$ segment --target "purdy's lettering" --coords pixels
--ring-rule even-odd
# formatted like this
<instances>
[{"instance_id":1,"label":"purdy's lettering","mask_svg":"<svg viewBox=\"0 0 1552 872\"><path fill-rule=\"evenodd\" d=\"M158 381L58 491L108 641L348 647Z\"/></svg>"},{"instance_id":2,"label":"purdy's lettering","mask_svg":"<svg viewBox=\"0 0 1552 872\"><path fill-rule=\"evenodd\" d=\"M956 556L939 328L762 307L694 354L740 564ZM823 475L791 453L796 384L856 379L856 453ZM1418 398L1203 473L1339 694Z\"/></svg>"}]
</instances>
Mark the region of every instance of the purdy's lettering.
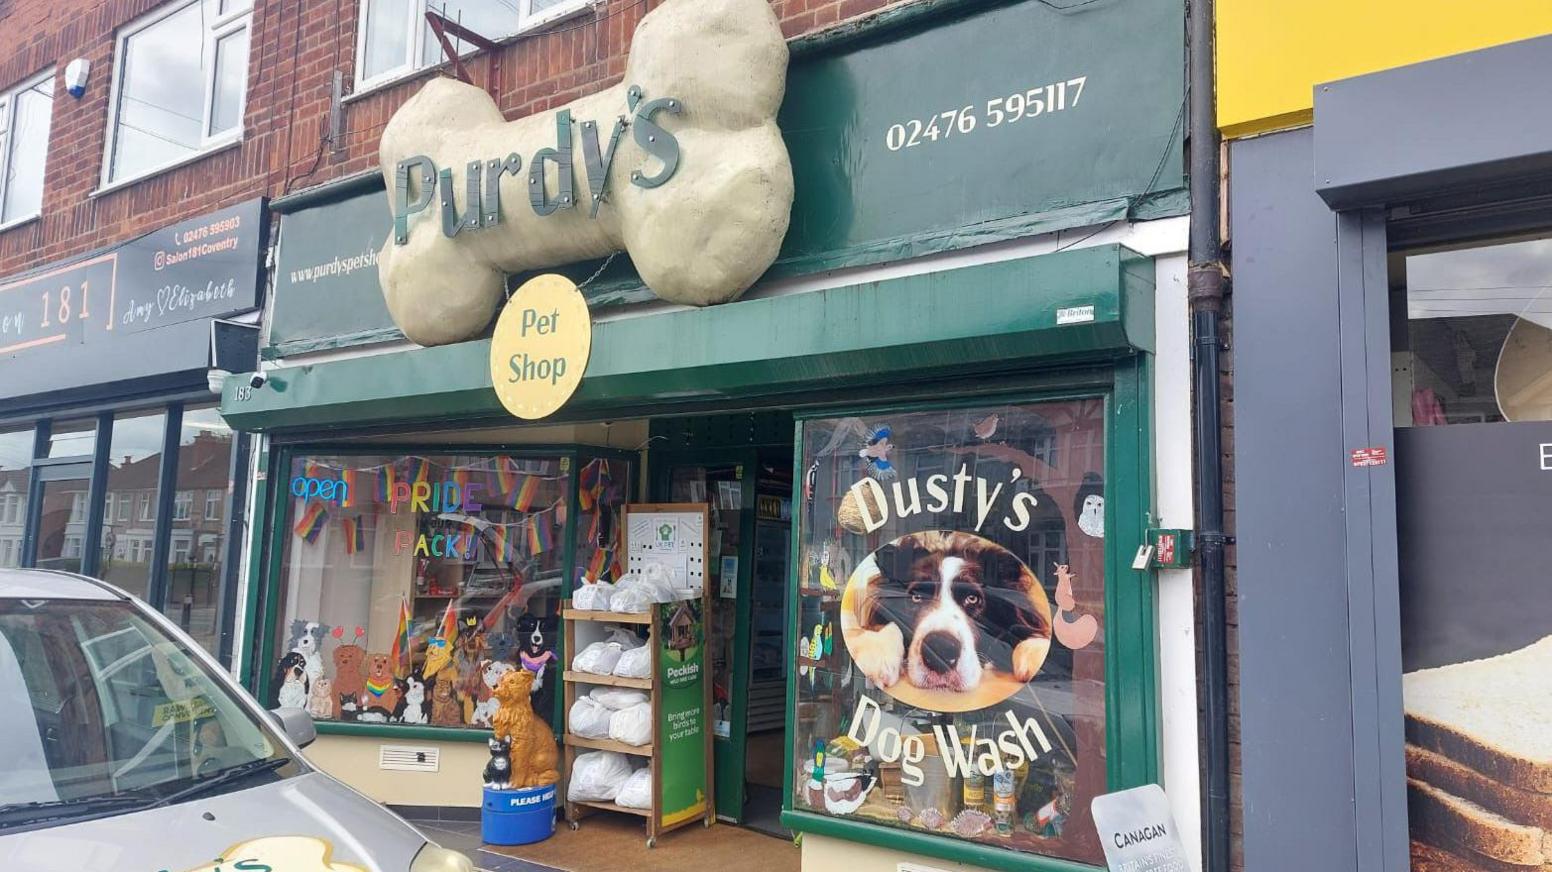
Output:
<instances>
[{"instance_id":1,"label":"purdy's lettering","mask_svg":"<svg viewBox=\"0 0 1552 872\"><path fill-rule=\"evenodd\" d=\"M499 180L505 175L517 176L523 165L522 156L514 154L466 163L461 192L452 168L438 168L430 158L419 154L397 162L394 207L395 244L408 244L409 217L430 207L434 199L440 199L442 232L450 239L460 233L495 226L503 221ZM606 147L600 141L596 121L581 122L582 159L591 195L589 218L595 218L606 199L609 175L621 135L631 127L634 141L661 166L649 175L640 169L631 170L631 184L649 189L663 185L675 174L682 155L676 136L655 121L659 113L683 114L683 103L673 96L646 100L639 86L628 89L629 119L622 114L613 127ZM527 182L530 208L542 218L576 207L574 124L569 108L556 112L556 146L539 149L529 160ZM546 183L547 167L555 168L559 188L551 192Z\"/></svg>"}]
</instances>

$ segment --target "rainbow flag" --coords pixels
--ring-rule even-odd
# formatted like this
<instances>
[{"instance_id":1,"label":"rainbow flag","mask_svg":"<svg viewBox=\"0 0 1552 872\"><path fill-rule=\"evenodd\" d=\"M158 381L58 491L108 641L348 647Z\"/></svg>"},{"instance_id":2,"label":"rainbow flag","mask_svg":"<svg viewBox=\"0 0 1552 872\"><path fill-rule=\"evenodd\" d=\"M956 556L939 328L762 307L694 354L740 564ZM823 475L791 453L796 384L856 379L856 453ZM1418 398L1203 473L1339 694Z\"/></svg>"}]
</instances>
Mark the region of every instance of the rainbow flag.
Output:
<instances>
[{"instance_id":1,"label":"rainbow flag","mask_svg":"<svg viewBox=\"0 0 1552 872\"><path fill-rule=\"evenodd\" d=\"M407 598L401 595L401 600L396 631L390 652L390 656L394 664L395 676L402 679L405 675L407 664L406 662L412 649L410 631L410 610Z\"/></svg>"},{"instance_id":2,"label":"rainbow flag","mask_svg":"<svg viewBox=\"0 0 1552 872\"><path fill-rule=\"evenodd\" d=\"M596 543L598 539L603 511L601 507L598 511L592 512L590 526L584 541L591 543Z\"/></svg>"},{"instance_id":3,"label":"rainbow flag","mask_svg":"<svg viewBox=\"0 0 1552 872\"><path fill-rule=\"evenodd\" d=\"M467 467L457 467L453 474L453 480L457 487L458 496L459 502L468 502L469 485L471 478L471 474ZM443 503L448 502L448 498L444 496Z\"/></svg>"},{"instance_id":4,"label":"rainbow flag","mask_svg":"<svg viewBox=\"0 0 1552 872\"><path fill-rule=\"evenodd\" d=\"M494 525L490 528L492 535L492 542L491 547L493 560L499 565L504 565L508 560L508 533L506 527L502 525Z\"/></svg>"},{"instance_id":5,"label":"rainbow flag","mask_svg":"<svg viewBox=\"0 0 1552 872\"><path fill-rule=\"evenodd\" d=\"M341 502L341 507L351 507L357 505L359 501L358 489L361 475L357 469L347 468L341 472L341 480L344 484L346 489L345 497Z\"/></svg>"},{"instance_id":6,"label":"rainbow flag","mask_svg":"<svg viewBox=\"0 0 1552 872\"><path fill-rule=\"evenodd\" d=\"M515 497L513 505L516 510L523 512L530 511L537 493L540 479L536 476L530 476L525 477Z\"/></svg>"},{"instance_id":7,"label":"rainbow flag","mask_svg":"<svg viewBox=\"0 0 1552 872\"><path fill-rule=\"evenodd\" d=\"M346 518L341 521L342 531L344 535L344 546L347 554L354 555L365 548L364 536L364 528L358 519Z\"/></svg>"},{"instance_id":8,"label":"rainbow flag","mask_svg":"<svg viewBox=\"0 0 1552 872\"><path fill-rule=\"evenodd\" d=\"M554 547L554 532L548 518L538 515L531 518L528 525L528 543L530 556L539 554Z\"/></svg>"},{"instance_id":9,"label":"rainbow flag","mask_svg":"<svg viewBox=\"0 0 1552 872\"><path fill-rule=\"evenodd\" d=\"M616 580L624 578L625 573L625 569L622 557L622 551L616 548L612 553L614 558L611 562L611 578Z\"/></svg>"},{"instance_id":10,"label":"rainbow flag","mask_svg":"<svg viewBox=\"0 0 1552 872\"><path fill-rule=\"evenodd\" d=\"M513 460L507 456L498 456L496 460L497 474L499 490L503 498L515 491L518 486L518 477Z\"/></svg>"},{"instance_id":11,"label":"rainbow flag","mask_svg":"<svg viewBox=\"0 0 1552 872\"><path fill-rule=\"evenodd\" d=\"M579 503L583 511L591 511L596 504L599 491L599 469L603 460L595 459L584 466L579 475Z\"/></svg>"},{"instance_id":12,"label":"rainbow flag","mask_svg":"<svg viewBox=\"0 0 1552 872\"><path fill-rule=\"evenodd\" d=\"M598 581L608 565L611 552L609 549L597 548L590 560L586 571L588 579L594 582Z\"/></svg>"},{"instance_id":13,"label":"rainbow flag","mask_svg":"<svg viewBox=\"0 0 1552 872\"><path fill-rule=\"evenodd\" d=\"M319 465L314 461L308 460L304 462L303 469L303 476L309 478L316 477L316 473Z\"/></svg>"},{"instance_id":14,"label":"rainbow flag","mask_svg":"<svg viewBox=\"0 0 1552 872\"><path fill-rule=\"evenodd\" d=\"M411 470L409 477L412 483L416 484L428 481L431 473L431 464L425 458L415 458L410 468Z\"/></svg>"},{"instance_id":15,"label":"rainbow flag","mask_svg":"<svg viewBox=\"0 0 1552 872\"><path fill-rule=\"evenodd\" d=\"M396 479L395 468L391 462L382 466L378 476L378 502L389 503L392 497L392 490Z\"/></svg>"},{"instance_id":16,"label":"rainbow flag","mask_svg":"<svg viewBox=\"0 0 1552 872\"><path fill-rule=\"evenodd\" d=\"M307 502L307 508L303 515L294 528L294 532L310 545L316 541L327 521L327 512L321 499Z\"/></svg>"}]
</instances>

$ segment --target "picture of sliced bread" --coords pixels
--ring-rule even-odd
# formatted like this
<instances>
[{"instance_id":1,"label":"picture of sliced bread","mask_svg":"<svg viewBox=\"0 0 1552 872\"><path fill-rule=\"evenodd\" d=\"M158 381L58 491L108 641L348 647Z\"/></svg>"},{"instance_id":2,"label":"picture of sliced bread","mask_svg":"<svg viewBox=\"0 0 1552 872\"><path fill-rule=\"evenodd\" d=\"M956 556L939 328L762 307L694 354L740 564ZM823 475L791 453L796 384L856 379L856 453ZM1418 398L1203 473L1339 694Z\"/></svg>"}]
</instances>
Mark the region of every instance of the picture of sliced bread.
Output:
<instances>
[{"instance_id":1,"label":"picture of sliced bread","mask_svg":"<svg viewBox=\"0 0 1552 872\"><path fill-rule=\"evenodd\" d=\"M1410 844L1410 872L1552 872L1552 866L1528 866L1506 863L1479 855L1453 845L1445 849L1413 838Z\"/></svg>"},{"instance_id":2,"label":"picture of sliced bread","mask_svg":"<svg viewBox=\"0 0 1552 872\"><path fill-rule=\"evenodd\" d=\"M1472 802L1515 821L1552 830L1552 794L1526 791L1500 783L1440 754L1409 743L1406 747L1406 770L1408 776L1461 798Z\"/></svg>"},{"instance_id":3,"label":"picture of sliced bread","mask_svg":"<svg viewBox=\"0 0 1552 872\"><path fill-rule=\"evenodd\" d=\"M1552 864L1552 838L1540 827L1518 823L1472 802L1410 777L1408 783L1409 826L1414 837L1435 845L1452 843L1490 858L1514 865L1535 867Z\"/></svg>"},{"instance_id":4,"label":"picture of sliced bread","mask_svg":"<svg viewBox=\"0 0 1552 872\"><path fill-rule=\"evenodd\" d=\"M1552 635L1527 647L1495 657L1412 672L1402 676L1407 741L1443 755L1483 775L1522 790L1552 794L1552 664Z\"/></svg>"}]
</instances>

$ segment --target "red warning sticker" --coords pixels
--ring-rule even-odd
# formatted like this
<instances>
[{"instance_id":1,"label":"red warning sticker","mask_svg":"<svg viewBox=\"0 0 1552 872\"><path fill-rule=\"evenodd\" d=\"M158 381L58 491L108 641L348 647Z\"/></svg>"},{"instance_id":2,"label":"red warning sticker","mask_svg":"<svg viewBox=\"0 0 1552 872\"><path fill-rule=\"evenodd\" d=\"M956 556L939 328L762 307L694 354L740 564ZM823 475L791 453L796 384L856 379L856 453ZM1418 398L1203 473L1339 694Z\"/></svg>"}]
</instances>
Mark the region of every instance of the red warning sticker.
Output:
<instances>
[{"instance_id":1,"label":"red warning sticker","mask_svg":"<svg viewBox=\"0 0 1552 872\"><path fill-rule=\"evenodd\" d=\"M1387 449L1381 446L1356 449L1351 451L1351 462L1353 467L1358 468L1374 467L1385 465L1388 461Z\"/></svg>"}]
</instances>

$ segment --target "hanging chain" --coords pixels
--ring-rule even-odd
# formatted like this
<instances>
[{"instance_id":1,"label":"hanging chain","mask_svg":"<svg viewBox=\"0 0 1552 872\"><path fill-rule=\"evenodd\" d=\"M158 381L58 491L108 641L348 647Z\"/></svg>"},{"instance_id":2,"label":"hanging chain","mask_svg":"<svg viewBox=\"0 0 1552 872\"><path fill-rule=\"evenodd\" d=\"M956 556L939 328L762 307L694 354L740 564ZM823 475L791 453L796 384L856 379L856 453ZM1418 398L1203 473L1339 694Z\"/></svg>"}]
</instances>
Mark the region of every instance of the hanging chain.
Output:
<instances>
[{"instance_id":1,"label":"hanging chain","mask_svg":"<svg viewBox=\"0 0 1552 872\"><path fill-rule=\"evenodd\" d=\"M618 255L621 252L615 251L610 254L593 274L587 279L578 285L579 290L587 287L600 277Z\"/></svg>"}]
</instances>

